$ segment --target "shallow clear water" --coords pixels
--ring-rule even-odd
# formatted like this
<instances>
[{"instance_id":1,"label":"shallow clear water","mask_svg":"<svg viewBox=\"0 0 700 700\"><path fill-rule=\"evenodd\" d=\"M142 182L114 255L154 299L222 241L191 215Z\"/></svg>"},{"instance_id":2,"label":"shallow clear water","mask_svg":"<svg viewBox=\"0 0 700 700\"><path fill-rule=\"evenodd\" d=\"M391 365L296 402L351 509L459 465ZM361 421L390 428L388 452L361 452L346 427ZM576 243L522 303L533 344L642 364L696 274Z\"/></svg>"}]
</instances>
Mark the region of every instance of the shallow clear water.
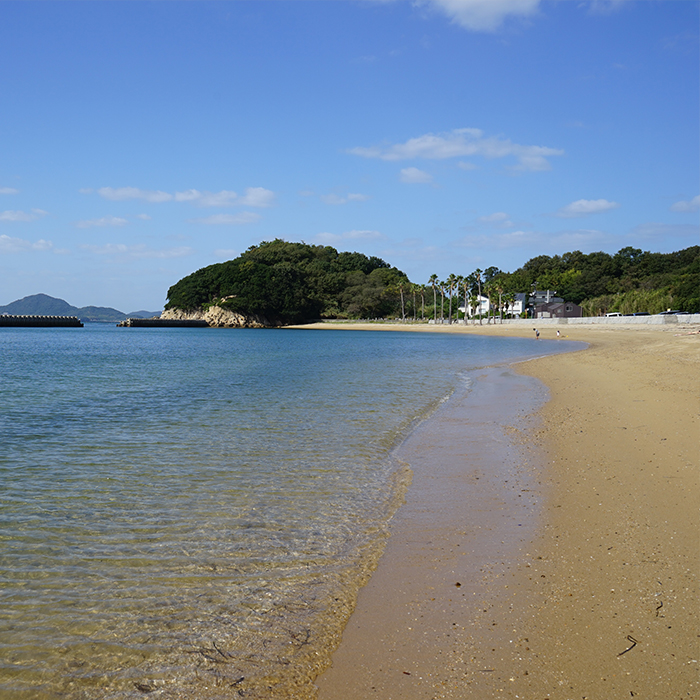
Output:
<instances>
[{"instance_id":1,"label":"shallow clear water","mask_svg":"<svg viewBox=\"0 0 700 700\"><path fill-rule=\"evenodd\" d=\"M413 333L290 330L128 329L88 323L84 329L0 329L0 696L11 698L123 698L144 696L173 698L302 697L311 692L310 680L325 663L347 616L355 594L381 551L386 523L398 504L409 474L391 452L412 425L445 399L469 369L543 351L546 343L529 340Z\"/></svg>"}]
</instances>

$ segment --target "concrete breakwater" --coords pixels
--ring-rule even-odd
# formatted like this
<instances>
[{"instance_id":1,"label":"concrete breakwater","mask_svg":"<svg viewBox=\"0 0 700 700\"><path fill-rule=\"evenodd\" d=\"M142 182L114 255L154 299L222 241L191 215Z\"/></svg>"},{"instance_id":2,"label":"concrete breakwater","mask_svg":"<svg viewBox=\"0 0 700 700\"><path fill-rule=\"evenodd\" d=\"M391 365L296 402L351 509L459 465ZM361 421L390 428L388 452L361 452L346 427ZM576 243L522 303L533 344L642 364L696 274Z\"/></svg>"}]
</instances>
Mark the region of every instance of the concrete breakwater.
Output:
<instances>
[{"instance_id":1,"label":"concrete breakwater","mask_svg":"<svg viewBox=\"0 0 700 700\"><path fill-rule=\"evenodd\" d=\"M28 315L0 315L0 327L83 327L83 324L78 317L72 316L50 316Z\"/></svg>"},{"instance_id":2,"label":"concrete breakwater","mask_svg":"<svg viewBox=\"0 0 700 700\"><path fill-rule=\"evenodd\" d=\"M117 327L210 327L206 320L181 319L171 319L153 318L149 319L129 318L118 323Z\"/></svg>"}]
</instances>

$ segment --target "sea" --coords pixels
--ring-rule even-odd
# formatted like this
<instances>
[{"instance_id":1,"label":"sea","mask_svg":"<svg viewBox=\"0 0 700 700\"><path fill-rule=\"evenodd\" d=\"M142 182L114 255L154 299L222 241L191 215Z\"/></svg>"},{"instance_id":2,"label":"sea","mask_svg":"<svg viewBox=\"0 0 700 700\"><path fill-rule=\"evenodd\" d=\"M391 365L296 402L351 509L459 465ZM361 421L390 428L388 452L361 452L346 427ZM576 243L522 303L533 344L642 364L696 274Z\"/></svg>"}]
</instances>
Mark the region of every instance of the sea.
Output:
<instances>
[{"instance_id":1,"label":"sea","mask_svg":"<svg viewBox=\"0 0 700 700\"><path fill-rule=\"evenodd\" d=\"M460 388L468 387L478 369L567 349L570 343L460 334L313 329L118 328L107 324L85 324L84 328L1 328L0 338L0 697L9 700L164 698L173 699L314 698L313 679L327 666L361 587L374 569L387 539L388 525L411 483L411 466L397 456L397 447Z\"/></svg>"}]
</instances>

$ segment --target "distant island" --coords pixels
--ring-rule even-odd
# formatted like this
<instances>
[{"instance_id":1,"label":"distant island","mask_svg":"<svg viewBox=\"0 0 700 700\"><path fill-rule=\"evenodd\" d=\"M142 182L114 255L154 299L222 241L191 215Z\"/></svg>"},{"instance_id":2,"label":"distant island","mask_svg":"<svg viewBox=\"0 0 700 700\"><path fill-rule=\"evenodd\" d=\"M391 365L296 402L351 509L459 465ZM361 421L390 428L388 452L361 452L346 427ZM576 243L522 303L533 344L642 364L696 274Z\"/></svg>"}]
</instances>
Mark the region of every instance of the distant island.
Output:
<instances>
[{"instance_id":1,"label":"distant island","mask_svg":"<svg viewBox=\"0 0 700 700\"><path fill-rule=\"evenodd\" d=\"M138 311L127 314L113 308L92 306L78 308L61 299L52 297L45 294L35 294L15 301L5 306L0 306L0 314L15 315L60 316L75 316L84 322L117 322L129 318L148 318L160 316L160 312Z\"/></svg>"}]
</instances>

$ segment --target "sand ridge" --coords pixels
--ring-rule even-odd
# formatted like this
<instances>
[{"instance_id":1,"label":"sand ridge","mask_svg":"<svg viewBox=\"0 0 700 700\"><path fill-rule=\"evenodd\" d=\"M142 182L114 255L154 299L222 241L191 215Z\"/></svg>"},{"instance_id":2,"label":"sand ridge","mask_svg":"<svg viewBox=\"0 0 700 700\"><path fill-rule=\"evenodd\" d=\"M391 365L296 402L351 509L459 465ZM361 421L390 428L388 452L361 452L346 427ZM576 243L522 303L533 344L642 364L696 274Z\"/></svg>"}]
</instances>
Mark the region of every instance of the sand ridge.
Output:
<instances>
[{"instance_id":1,"label":"sand ridge","mask_svg":"<svg viewBox=\"0 0 700 700\"><path fill-rule=\"evenodd\" d=\"M432 642L403 650L403 669L392 662L395 650L372 647L372 658L360 658L367 639L378 631L362 623L374 614L361 592L357 610L347 627L361 625L351 633L359 643L351 650L345 640L333 658L333 667L318 679L321 700L376 698L517 698L558 700L640 698L663 699L699 697L698 576L700 569L698 456L700 440L700 336L691 327L566 327L561 336L590 343L588 350L545 357L516 365L517 371L539 378L550 389L551 399L539 413L536 431L512 428L521 447L532 454L530 467L543 508L538 532L509 559L495 558L463 593L472 594L468 609L461 606L457 620L414 620L432 635ZM405 555L382 560L373 581L389 587L395 574L406 576L406 564L421 567L421 553L405 546ZM502 326L427 328L441 331L533 336L531 329ZM557 328L543 328L540 337L555 339ZM453 628L449 634L436 632L443 623ZM424 676L415 678L409 663ZM430 605L420 613L430 616Z\"/></svg>"}]
</instances>

